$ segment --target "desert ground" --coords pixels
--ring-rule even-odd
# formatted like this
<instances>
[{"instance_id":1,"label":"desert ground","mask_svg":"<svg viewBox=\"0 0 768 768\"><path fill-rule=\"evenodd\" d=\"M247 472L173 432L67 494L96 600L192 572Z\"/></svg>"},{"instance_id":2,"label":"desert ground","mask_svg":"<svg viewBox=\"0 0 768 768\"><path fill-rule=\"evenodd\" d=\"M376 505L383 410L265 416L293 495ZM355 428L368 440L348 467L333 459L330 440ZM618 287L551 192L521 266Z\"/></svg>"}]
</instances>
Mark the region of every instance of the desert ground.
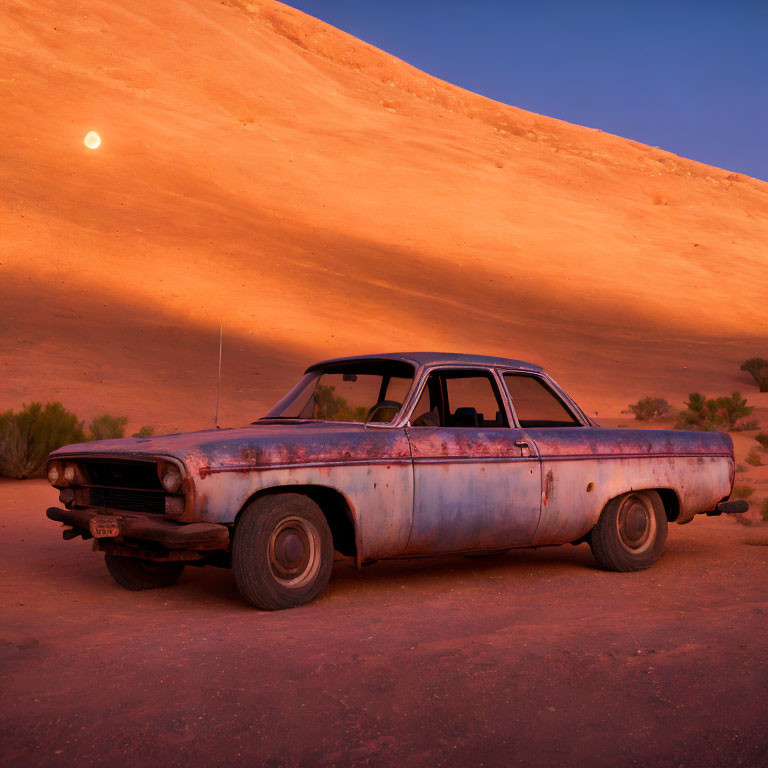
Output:
<instances>
[{"instance_id":1,"label":"desert ground","mask_svg":"<svg viewBox=\"0 0 768 768\"><path fill-rule=\"evenodd\" d=\"M282 395L312 361L341 355L419 349L495 354L538 362L601 424L633 426L626 406L649 394L679 407L692 390L711 396L743 392L768 432L768 397L739 366L747 357L768 357L768 183L621 138L494 102L420 72L392 56L273 0L149 0L127 5L116 0L8 0L0 10L0 350L0 412L31 401L59 401L86 421L105 411L128 418L128 434L147 424L158 433L213 426L219 323L224 329L220 422L226 427L250 423ZM274 615L251 610L240 601L230 572L189 568L176 588L134 595L115 586L87 542L61 542L60 528L43 517L57 495L43 481L0 481L2 602L0 620L0 762L12 766L80 764L330 766L424 765L761 766L768 764L768 552L765 526L712 518L672 527L666 556L647 573L607 574L596 569L586 546L515 552L481 561L456 558L376 564L359 572L338 560L329 591L310 606ZM743 463L756 443L755 430L735 434L738 484L753 487L753 507L768 496L768 467ZM100 149L87 150L82 139L92 129L102 136Z\"/></svg>"},{"instance_id":2,"label":"desert ground","mask_svg":"<svg viewBox=\"0 0 768 768\"><path fill-rule=\"evenodd\" d=\"M347 560L337 561L329 589L313 604L289 611L265 614L242 603L229 570L188 568L177 587L135 594L116 586L89 542L61 542L59 526L44 519L40 511L57 497L44 481L0 482L0 570L4 587L0 724L3 766L123 765L368 766L659 766L760 768L768 763L768 590L768 534L723 518L701 518L686 526L672 525L666 554L651 570L624 575L597 570L586 545L515 551L482 560L453 557L381 563L357 571Z\"/></svg>"}]
</instances>

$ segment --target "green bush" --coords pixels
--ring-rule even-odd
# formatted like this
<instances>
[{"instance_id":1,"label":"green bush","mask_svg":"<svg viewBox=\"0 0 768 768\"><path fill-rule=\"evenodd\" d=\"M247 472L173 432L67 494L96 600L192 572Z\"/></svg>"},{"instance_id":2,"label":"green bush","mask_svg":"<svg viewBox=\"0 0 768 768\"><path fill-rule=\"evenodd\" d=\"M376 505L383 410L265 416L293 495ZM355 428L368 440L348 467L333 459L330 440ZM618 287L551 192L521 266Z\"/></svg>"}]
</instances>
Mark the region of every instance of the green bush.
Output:
<instances>
[{"instance_id":1,"label":"green bush","mask_svg":"<svg viewBox=\"0 0 768 768\"><path fill-rule=\"evenodd\" d=\"M756 449L751 449L745 459L746 463L752 466L761 466L762 464L761 458L759 454Z\"/></svg>"},{"instance_id":2,"label":"green bush","mask_svg":"<svg viewBox=\"0 0 768 768\"><path fill-rule=\"evenodd\" d=\"M768 360L763 358L755 357L744 362L739 368L751 374L758 384L760 392L768 392Z\"/></svg>"},{"instance_id":3,"label":"green bush","mask_svg":"<svg viewBox=\"0 0 768 768\"><path fill-rule=\"evenodd\" d=\"M760 432L762 433L757 434L755 438L757 442L761 445L763 449L768 450L768 434Z\"/></svg>"},{"instance_id":4,"label":"green bush","mask_svg":"<svg viewBox=\"0 0 768 768\"><path fill-rule=\"evenodd\" d=\"M50 452L64 445L85 441L82 422L78 421L76 415L66 410L60 402L47 403L44 409L40 402L33 402L16 413L12 409L0 414L0 473L20 479L38 476L42 476L45 460Z\"/></svg>"},{"instance_id":5,"label":"green bush","mask_svg":"<svg viewBox=\"0 0 768 768\"><path fill-rule=\"evenodd\" d=\"M647 421L660 418L666 415L671 409L670 404L663 398L647 396L643 398L636 403L628 406L629 410L634 414L636 419L642 421Z\"/></svg>"},{"instance_id":6,"label":"green bush","mask_svg":"<svg viewBox=\"0 0 768 768\"><path fill-rule=\"evenodd\" d=\"M755 488L751 486L747 485L735 485L733 489L732 497L739 499L747 499L751 497L754 492Z\"/></svg>"},{"instance_id":7,"label":"green bush","mask_svg":"<svg viewBox=\"0 0 768 768\"><path fill-rule=\"evenodd\" d=\"M137 438L145 438L150 437L154 435L154 428L151 426L142 426L138 432L132 434L132 437Z\"/></svg>"},{"instance_id":8,"label":"green bush","mask_svg":"<svg viewBox=\"0 0 768 768\"><path fill-rule=\"evenodd\" d=\"M89 427L89 440L104 440L118 438L124 437L124 430L128 420L124 417L114 417L108 413L104 413L93 420Z\"/></svg>"},{"instance_id":9,"label":"green bush","mask_svg":"<svg viewBox=\"0 0 768 768\"><path fill-rule=\"evenodd\" d=\"M754 406L748 406L746 398L742 398L740 392L733 392L730 397L720 397L716 399L718 412L722 417L726 425L730 429L736 429L738 420L751 414L754 410Z\"/></svg>"},{"instance_id":10,"label":"green bush","mask_svg":"<svg viewBox=\"0 0 768 768\"><path fill-rule=\"evenodd\" d=\"M732 430L738 429L737 421L753 413L754 407L746 405L746 399L741 397L740 392L735 392L730 396L723 396L715 398L706 398L702 393L691 393L686 404L686 409L679 413L676 428L707 431Z\"/></svg>"}]
</instances>

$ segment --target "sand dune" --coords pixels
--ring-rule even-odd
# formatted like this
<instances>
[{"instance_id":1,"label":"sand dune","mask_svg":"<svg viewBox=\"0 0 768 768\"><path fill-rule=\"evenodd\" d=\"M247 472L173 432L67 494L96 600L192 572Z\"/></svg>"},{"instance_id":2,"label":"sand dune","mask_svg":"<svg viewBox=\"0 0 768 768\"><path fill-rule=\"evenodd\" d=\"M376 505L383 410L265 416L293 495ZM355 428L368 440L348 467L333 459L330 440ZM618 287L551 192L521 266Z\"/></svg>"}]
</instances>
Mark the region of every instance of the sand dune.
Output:
<instances>
[{"instance_id":1,"label":"sand dune","mask_svg":"<svg viewBox=\"0 0 768 768\"><path fill-rule=\"evenodd\" d=\"M130 416L130 427L192 428L212 421L219 318L225 325L223 422L239 424L261 414L308 362L332 355L413 348L497 353L542 362L587 409L611 416L645 393L679 400L694 388L717 394L739 388L765 407L738 363L752 355L768 356L768 183L703 165L641 144L505 106L444 83L315 19L275 2L146 1L131 9L113 0L88 3L11 0L2 11L0 85L3 113L0 297L0 408L18 407L24 399L60 399L87 418L104 408ZM81 142L90 129L102 134L102 147L90 152Z\"/></svg>"}]
</instances>

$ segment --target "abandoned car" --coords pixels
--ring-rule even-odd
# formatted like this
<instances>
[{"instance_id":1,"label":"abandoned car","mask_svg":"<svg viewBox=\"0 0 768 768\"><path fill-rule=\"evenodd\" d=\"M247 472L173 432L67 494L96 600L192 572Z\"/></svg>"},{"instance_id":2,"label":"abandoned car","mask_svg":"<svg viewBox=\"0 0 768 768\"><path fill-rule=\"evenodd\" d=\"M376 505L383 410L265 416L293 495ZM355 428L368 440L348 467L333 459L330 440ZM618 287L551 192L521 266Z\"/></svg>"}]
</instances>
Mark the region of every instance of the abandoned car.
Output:
<instances>
[{"instance_id":1,"label":"abandoned car","mask_svg":"<svg viewBox=\"0 0 768 768\"><path fill-rule=\"evenodd\" d=\"M539 366L516 360L459 354L405 353L343 358L315 364L267 415L246 427L144 438L120 439L67 446L51 453L46 471L64 506L47 509L48 518L65 523L64 538L93 538L116 582L130 589L147 589L175 584L186 565L231 566L240 592L247 602L264 609L282 609L306 603L322 593L330 578L335 551L355 559L358 566L381 559L457 553L480 555L520 547L588 543L601 568L627 572L651 566L663 552L669 522L689 523L696 515L746 511L746 501L729 501L735 475L731 437L721 433L601 428L593 422Z\"/></svg>"}]
</instances>

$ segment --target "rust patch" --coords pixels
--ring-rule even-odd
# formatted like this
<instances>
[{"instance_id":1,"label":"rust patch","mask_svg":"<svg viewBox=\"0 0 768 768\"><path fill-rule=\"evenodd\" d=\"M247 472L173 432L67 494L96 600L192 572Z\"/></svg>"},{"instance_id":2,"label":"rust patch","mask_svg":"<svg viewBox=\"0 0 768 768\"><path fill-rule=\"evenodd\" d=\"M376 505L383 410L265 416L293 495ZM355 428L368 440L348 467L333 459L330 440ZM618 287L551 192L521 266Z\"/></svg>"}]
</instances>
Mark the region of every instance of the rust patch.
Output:
<instances>
[{"instance_id":1,"label":"rust patch","mask_svg":"<svg viewBox=\"0 0 768 768\"><path fill-rule=\"evenodd\" d=\"M553 473L551 469L549 469L546 474L544 480L542 492L542 502L544 506L546 506L553 489L554 482Z\"/></svg>"}]
</instances>

